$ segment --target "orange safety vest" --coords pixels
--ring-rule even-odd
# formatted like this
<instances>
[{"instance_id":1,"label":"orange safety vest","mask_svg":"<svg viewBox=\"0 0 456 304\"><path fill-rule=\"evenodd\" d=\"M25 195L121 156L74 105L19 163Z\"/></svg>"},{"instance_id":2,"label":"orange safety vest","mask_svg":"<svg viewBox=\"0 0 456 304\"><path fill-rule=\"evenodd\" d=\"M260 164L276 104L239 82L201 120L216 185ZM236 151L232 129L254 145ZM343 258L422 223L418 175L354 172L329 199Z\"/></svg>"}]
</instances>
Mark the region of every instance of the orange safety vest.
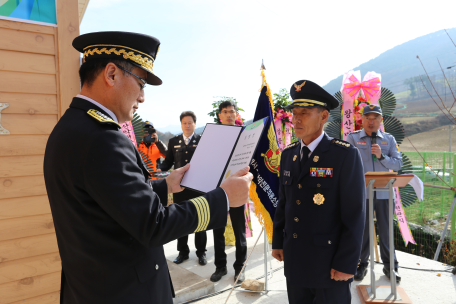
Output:
<instances>
[{"instance_id":1,"label":"orange safety vest","mask_svg":"<svg viewBox=\"0 0 456 304\"><path fill-rule=\"evenodd\" d=\"M156 172L157 166L157 160L161 157L166 157L159 150L156 144L154 143L150 143L152 144L148 147L143 143L141 143L138 149L140 151L144 153L148 156L152 163L153 167L153 171L149 173ZM158 178L154 177L150 177L149 179L151 180L155 180Z\"/></svg>"}]
</instances>

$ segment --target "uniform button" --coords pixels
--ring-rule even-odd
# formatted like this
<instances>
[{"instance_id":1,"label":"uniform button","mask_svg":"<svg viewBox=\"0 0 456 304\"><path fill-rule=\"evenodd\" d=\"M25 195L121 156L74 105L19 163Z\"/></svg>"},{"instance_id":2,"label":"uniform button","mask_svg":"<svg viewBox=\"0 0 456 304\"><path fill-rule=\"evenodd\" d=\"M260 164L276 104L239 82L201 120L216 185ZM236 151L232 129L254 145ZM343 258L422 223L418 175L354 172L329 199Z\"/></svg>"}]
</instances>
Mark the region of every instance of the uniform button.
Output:
<instances>
[{"instance_id":1,"label":"uniform button","mask_svg":"<svg viewBox=\"0 0 456 304\"><path fill-rule=\"evenodd\" d=\"M301 184L298 184L298 188L301 189L302 188Z\"/></svg>"},{"instance_id":2,"label":"uniform button","mask_svg":"<svg viewBox=\"0 0 456 304\"><path fill-rule=\"evenodd\" d=\"M186 151L185 153L187 154L189 152Z\"/></svg>"},{"instance_id":3,"label":"uniform button","mask_svg":"<svg viewBox=\"0 0 456 304\"><path fill-rule=\"evenodd\" d=\"M331 244L331 242L332 241L328 240L328 244Z\"/></svg>"},{"instance_id":4,"label":"uniform button","mask_svg":"<svg viewBox=\"0 0 456 304\"><path fill-rule=\"evenodd\" d=\"M299 222L299 218L296 217L294 218L295 222Z\"/></svg>"},{"instance_id":5,"label":"uniform button","mask_svg":"<svg viewBox=\"0 0 456 304\"><path fill-rule=\"evenodd\" d=\"M301 202L300 201L300 200L297 200L296 202L299 206Z\"/></svg>"},{"instance_id":6,"label":"uniform button","mask_svg":"<svg viewBox=\"0 0 456 304\"><path fill-rule=\"evenodd\" d=\"M317 187L321 187L321 185L319 184L317 184Z\"/></svg>"},{"instance_id":7,"label":"uniform button","mask_svg":"<svg viewBox=\"0 0 456 304\"><path fill-rule=\"evenodd\" d=\"M156 264L155 269L158 270L159 268L158 264Z\"/></svg>"},{"instance_id":8,"label":"uniform button","mask_svg":"<svg viewBox=\"0 0 456 304\"><path fill-rule=\"evenodd\" d=\"M297 238L297 234L295 232L293 235L293 238Z\"/></svg>"},{"instance_id":9,"label":"uniform button","mask_svg":"<svg viewBox=\"0 0 456 304\"><path fill-rule=\"evenodd\" d=\"M287 184L287 181L285 181L285 184Z\"/></svg>"},{"instance_id":10,"label":"uniform button","mask_svg":"<svg viewBox=\"0 0 456 304\"><path fill-rule=\"evenodd\" d=\"M186 159L185 162L188 162Z\"/></svg>"}]
</instances>

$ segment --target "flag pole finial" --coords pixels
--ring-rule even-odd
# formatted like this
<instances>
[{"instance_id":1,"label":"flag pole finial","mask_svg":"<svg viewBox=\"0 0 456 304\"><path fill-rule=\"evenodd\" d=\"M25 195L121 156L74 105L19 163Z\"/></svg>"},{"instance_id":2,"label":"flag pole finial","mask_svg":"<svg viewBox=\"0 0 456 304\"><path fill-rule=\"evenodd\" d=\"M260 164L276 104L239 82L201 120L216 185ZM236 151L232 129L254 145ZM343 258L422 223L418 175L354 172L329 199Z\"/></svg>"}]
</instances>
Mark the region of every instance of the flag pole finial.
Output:
<instances>
[{"instance_id":1,"label":"flag pole finial","mask_svg":"<svg viewBox=\"0 0 456 304\"><path fill-rule=\"evenodd\" d=\"M266 70L266 67L265 69L263 58L262 60L262 64L260 70Z\"/></svg>"}]
</instances>

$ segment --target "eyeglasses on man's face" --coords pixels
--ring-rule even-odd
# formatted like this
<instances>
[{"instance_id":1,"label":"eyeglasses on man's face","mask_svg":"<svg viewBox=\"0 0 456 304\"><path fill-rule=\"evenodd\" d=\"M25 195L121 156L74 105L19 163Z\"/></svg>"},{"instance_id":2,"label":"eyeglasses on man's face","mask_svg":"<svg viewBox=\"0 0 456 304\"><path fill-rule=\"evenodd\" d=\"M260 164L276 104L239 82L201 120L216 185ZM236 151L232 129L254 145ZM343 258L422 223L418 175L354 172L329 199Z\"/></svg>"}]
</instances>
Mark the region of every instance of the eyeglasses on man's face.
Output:
<instances>
[{"instance_id":1,"label":"eyeglasses on man's face","mask_svg":"<svg viewBox=\"0 0 456 304\"><path fill-rule=\"evenodd\" d=\"M227 114L233 115L237 112L235 110L227 111L229 110L224 110L221 112L225 115L229 115Z\"/></svg>"},{"instance_id":2,"label":"eyeglasses on man's face","mask_svg":"<svg viewBox=\"0 0 456 304\"><path fill-rule=\"evenodd\" d=\"M118 68L132 75L141 81L141 84L137 83L140 85L140 89L143 90L145 87L147 83L147 80L144 79L133 73L122 67L118 65L116 65Z\"/></svg>"}]
</instances>

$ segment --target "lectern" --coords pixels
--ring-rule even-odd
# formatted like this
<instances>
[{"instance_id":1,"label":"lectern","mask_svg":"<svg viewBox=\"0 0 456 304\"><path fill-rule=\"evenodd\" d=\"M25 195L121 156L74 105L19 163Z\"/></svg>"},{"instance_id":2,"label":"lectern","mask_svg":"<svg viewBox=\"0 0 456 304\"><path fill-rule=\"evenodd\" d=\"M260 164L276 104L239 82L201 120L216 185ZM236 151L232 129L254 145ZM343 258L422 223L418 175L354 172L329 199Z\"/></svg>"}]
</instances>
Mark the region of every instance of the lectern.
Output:
<instances>
[{"instance_id":1,"label":"lectern","mask_svg":"<svg viewBox=\"0 0 456 304\"><path fill-rule=\"evenodd\" d=\"M357 285L358 294L362 303L400 303L407 304L412 303L402 288L397 286L394 270L394 245L393 215L394 209L394 199L393 201L394 192L393 187L405 187L415 175L398 175L385 172L387 174L365 174L365 180L369 195L369 229L370 265L371 285ZM390 258L390 278L391 286L375 286L374 262L373 258L374 254L374 246L378 246L374 242L373 202L374 191L389 191L389 236ZM387 187L386 189L378 187Z\"/></svg>"}]
</instances>

